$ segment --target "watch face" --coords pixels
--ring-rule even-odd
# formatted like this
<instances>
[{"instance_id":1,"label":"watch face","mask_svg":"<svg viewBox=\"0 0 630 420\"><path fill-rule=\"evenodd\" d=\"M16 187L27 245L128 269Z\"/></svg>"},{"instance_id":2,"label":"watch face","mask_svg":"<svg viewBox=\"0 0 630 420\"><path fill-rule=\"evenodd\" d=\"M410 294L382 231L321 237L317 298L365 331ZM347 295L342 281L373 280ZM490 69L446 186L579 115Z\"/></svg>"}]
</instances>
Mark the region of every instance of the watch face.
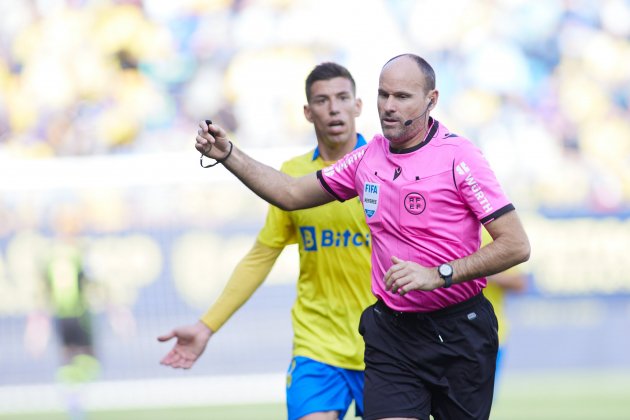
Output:
<instances>
[{"instance_id":1,"label":"watch face","mask_svg":"<svg viewBox=\"0 0 630 420\"><path fill-rule=\"evenodd\" d=\"M446 277L451 276L453 273L453 267L448 264L442 264L441 266L440 264L439 271L440 275Z\"/></svg>"}]
</instances>

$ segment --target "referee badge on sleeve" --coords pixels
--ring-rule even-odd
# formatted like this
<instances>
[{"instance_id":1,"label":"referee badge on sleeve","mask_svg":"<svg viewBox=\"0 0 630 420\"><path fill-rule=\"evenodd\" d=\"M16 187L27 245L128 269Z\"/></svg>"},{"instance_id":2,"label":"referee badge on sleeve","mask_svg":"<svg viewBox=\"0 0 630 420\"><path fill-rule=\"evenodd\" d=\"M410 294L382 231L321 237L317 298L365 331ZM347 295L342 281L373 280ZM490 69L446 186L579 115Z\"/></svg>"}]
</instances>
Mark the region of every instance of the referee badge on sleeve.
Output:
<instances>
[{"instance_id":1,"label":"referee badge on sleeve","mask_svg":"<svg viewBox=\"0 0 630 420\"><path fill-rule=\"evenodd\" d=\"M366 182L364 186L363 203L364 210L367 217L370 218L376 213L378 207L379 193L379 184L374 183Z\"/></svg>"}]
</instances>

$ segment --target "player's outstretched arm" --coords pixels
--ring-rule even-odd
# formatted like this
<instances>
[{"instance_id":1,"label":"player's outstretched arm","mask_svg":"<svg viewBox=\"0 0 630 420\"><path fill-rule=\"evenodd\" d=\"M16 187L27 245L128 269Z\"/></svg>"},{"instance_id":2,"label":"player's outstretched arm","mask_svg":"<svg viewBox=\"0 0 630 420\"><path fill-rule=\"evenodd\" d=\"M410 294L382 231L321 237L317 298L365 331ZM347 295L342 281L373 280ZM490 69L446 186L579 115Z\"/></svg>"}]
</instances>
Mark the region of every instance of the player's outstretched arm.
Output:
<instances>
[{"instance_id":1,"label":"player's outstretched arm","mask_svg":"<svg viewBox=\"0 0 630 420\"><path fill-rule=\"evenodd\" d=\"M176 328L168 334L158 337L159 341L165 342L173 338L177 338L175 345L171 351L161 360L161 364L177 368L189 369L203 353L209 340L222 326L253 294L263 282L268 275L282 251L282 248L273 248L256 241L254 245L236 266L218 299L203 316L199 322L195 324Z\"/></svg>"},{"instance_id":2,"label":"player's outstretched arm","mask_svg":"<svg viewBox=\"0 0 630 420\"><path fill-rule=\"evenodd\" d=\"M160 362L161 364L175 368L189 369L203 353L209 340L213 333L209 328L200 321L191 325L181 326L174 329L169 333L158 337L158 341L166 342L176 337L176 342L174 346Z\"/></svg>"},{"instance_id":3,"label":"player's outstretched arm","mask_svg":"<svg viewBox=\"0 0 630 420\"><path fill-rule=\"evenodd\" d=\"M199 125L195 146L197 150L207 157L219 160L231 172L251 190L266 201L284 210L293 210L318 206L332 201L335 199L322 189L315 173L298 178L292 177L253 159L232 144L224 130L216 124L207 125L203 120Z\"/></svg>"},{"instance_id":4,"label":"player's outstretched arm","mask_svg":"<svg viewBox=\"0 0 630 420\"><path fill-rule=\"evenodd\" d=\"M233 272L220 295L215 302L202 317L201 321L213 331L217 332L230 317L246 302L250 299L253 294L265 280L283 249L284 248L273 248L256 241L250 250L236 266Z\"/></svg>"}]
</instances>

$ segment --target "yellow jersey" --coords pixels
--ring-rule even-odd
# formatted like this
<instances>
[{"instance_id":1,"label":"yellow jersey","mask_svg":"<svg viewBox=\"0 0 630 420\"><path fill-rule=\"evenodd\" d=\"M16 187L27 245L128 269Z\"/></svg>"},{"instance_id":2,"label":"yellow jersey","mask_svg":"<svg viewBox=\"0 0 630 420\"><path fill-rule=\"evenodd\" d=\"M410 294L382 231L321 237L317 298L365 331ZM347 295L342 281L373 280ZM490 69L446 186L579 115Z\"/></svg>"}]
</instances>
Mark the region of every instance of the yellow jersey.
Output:
<instances>
[{"instance_id":1,"label":"yellow jersey","mask_svg":"<svg viewBox=\"0 0 630 420\"><path fill-rule=\"evenodd\" d=\"M297 242L299 249L300 271L297 283L297 297L292 309L292 322L294 334L293 355L307 357L328 364L346 369L363 370L364 342L357 329L362 311L376 300L371 292L370 263L370 237L361 202L356 198L342 203L336 201L314 208L287 212L271 205L265 224L258 237L260 243L273 248L281 248ZM310 152L287 161L282 166L281 171L296 177L312 173L327 166L333 162L325 162L316 151ZM359 135L359 144L363 141Z\"/></svg>"}]
</instances>

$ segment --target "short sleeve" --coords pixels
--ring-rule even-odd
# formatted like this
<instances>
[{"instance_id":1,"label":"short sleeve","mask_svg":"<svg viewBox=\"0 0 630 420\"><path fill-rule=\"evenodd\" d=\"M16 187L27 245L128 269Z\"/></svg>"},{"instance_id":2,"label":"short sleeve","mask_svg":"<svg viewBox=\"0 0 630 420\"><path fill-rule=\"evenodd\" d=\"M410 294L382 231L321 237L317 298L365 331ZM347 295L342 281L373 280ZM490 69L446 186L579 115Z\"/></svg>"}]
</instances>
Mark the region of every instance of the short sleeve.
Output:
<instances>
[{"instance_id":1,"label":"short sleeve","mask_svg":"<svg viewBox=\"0 0 630 420\"><path fill-rule=\"evenodd\" d=\"M339 201L344 201L357 196L356 184L355 177L357 169L366 151L367 145L356 149L343 157L334 164L323 169L317 172L317 176L323 188L335 198Z\"/></svg>"},{"instance_id":2,"label":"short sleeve","mask_svg":"<svg viewBox=\"0 0 630 420\"><path fill-rule=\"evenodd\" d=\"M480 150L468 141L464 141L460 146L455 156L453 174L456 185L462 199L475 214L481 223L485 224L514 209L514 207L504 193L492 169Z\"/></svg>"}]
</instances>

